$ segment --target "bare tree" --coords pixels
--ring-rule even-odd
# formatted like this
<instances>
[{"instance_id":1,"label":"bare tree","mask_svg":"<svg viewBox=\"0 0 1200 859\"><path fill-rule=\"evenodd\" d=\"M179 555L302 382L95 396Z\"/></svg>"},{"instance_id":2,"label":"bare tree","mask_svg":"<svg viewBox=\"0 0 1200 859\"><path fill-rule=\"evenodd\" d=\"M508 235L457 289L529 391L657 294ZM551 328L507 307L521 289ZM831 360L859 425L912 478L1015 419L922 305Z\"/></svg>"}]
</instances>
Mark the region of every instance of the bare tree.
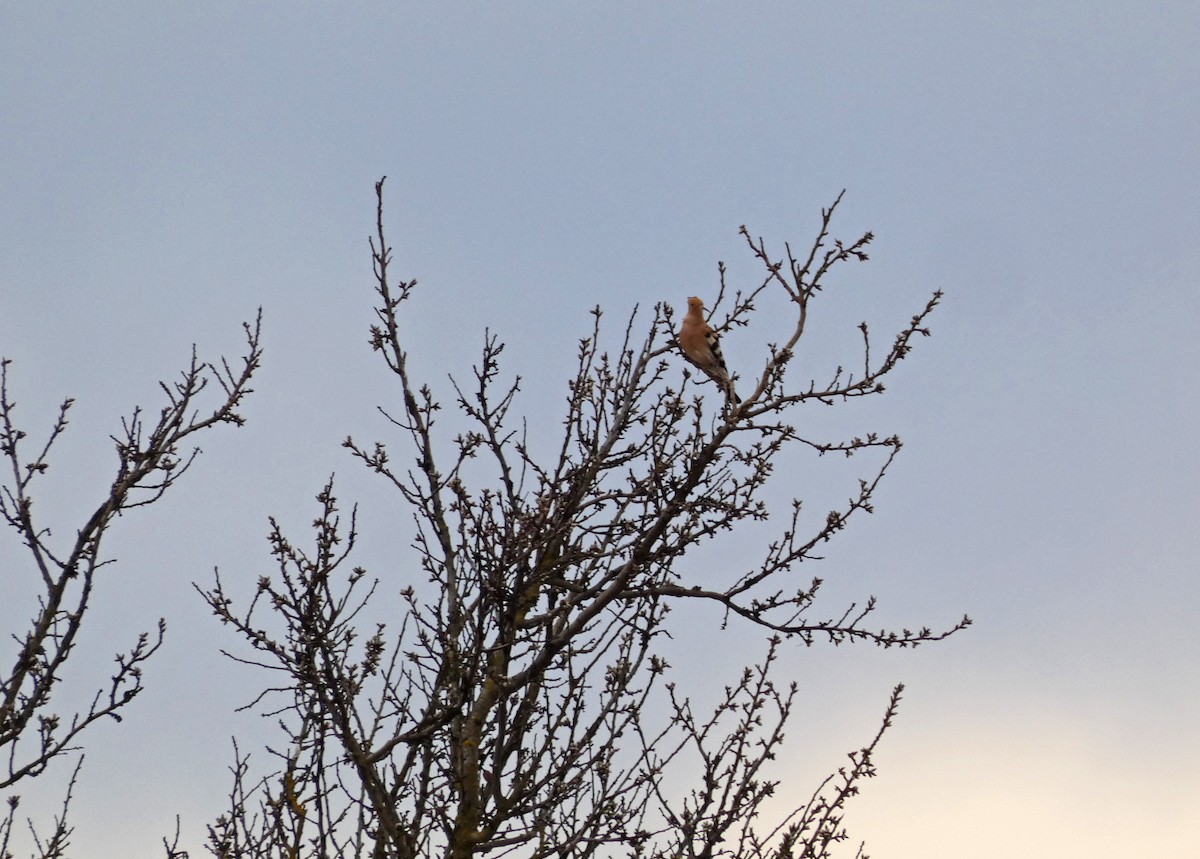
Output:
<instances>
[{"instance_id":1,"label":"bare tree","mask_svg":"<svg viewBox=\"0 0 1200 859\"><path fill-rule=\"evenodd\" d=\"M209 829L209 849L219 857L615 856L654 857L822 857L847 834L841 820L845 803L873 771L872 753L895 713L902 687L895 688L878 735L782 822L763 823L763 804L778 786L767 765L778 753L797 688L772 679L780 649L789 643L858 642L907 647L941 639L971 623L966 617L946 631L868 628L875 601L818 615L819 577L798 585L798 568L872 504L873 495L901 446L898 437L873 434L833 441L808 438L793 423L799 408L879 394L940 300L937 292L879 354L864 322L859 372L837 369L823 382L797 379L791 359L832 269L865 258L870 232L848 244L829 236L837 201L822 213L820 232L805 253L777 256L743 227L742 235L764 273L749 289L728 289L723 265L715 308L729 307L716 331L745 326L766 299L787 305L794 323L785 342L768 345L763 365L742 385L745 399L726 408L719 391L681 364L673 308L659 303L643 321L636 309L610 347L595 308L590 336L580 341L557 445L536 450L514 410L521 381L503 382L499 361L504 346L489 332L470 384L453 383L453 399L470 428L453 436L439 430L439 395L411 374L399 319L417 283L392 279L380 180L374 255L378 319L369 339L393 375L404 411L385 416L409 452L397 462L388 444L344 441L352 455L396 491L416 521L415 565L381 581L349 563L356 539L355 514L342 517L331 480L320 493L311 548L302 548L272 519L270 541L275 570L259 579L255 595L239 598L217 580L202 593L218 617L250 645L233 658L267 669L274 678L254 705L277 719L282 735L267 773L257 776L237 748L228 810ZM761 497L783 452L808 448L815 454L877 455L846 504L805 532L799 500L767 544L744 548L745 567L708 570L704 586L681 580L677 566L684 554L771 514ZM708 709L692 703L655 645L673 627L670 611L685 604L714 604L727 620L764 633L765 654ZM372 608L398 590L402 608L372 624Z\"/></svg>"},{"instance_id":2,"label":"bare tree","mask_svg":"<svg viewBox=\"0 0 1200 859\"><path fill-rule=\"evenodd\" d=\"M0 515L24 545L37 597L27 628L10 636L17 647L11 668L0 676L0 751L5 759L0 775L0 789L40 775L57 759L80 749L81 733L104 716L120 721L120 713L142 690L142 667L160 647L166 626L161 618L154 633L142 632L127 651L115 654L116 670L91 696L89 704L73 712L60 712L53 700L62 683L63 670L79 638L101 568L113 562L102 551L103 540L117 518L131 510L157 502L193 464L199 449L188 450L193 436L218 424L243 424L239 410L261 356L259 341L260 318L253 326L246 324L247 352L238 365L201 363L194 352L179 381L159 384L167 399L155 421L138 409L122 421L121 434L112 437L117 453L116 472L97 506L73 536L57 540L34 504L38 480L49 468L52 449L67 429L72 399L64 400L46 438L28 450L27 433L17 424L17 404L9 392L9 359L0 360L0 454L7 465L7 474L0 482ZM32 833L38 856L63 857L71 834L67 813L79 768L77 763L59 812L47 837ZM19 796L11 795L0 823L0 859L9 859ZM214 383L222 389L221 400L208 412L203 391Z\"/></svg>"}]
</instances>

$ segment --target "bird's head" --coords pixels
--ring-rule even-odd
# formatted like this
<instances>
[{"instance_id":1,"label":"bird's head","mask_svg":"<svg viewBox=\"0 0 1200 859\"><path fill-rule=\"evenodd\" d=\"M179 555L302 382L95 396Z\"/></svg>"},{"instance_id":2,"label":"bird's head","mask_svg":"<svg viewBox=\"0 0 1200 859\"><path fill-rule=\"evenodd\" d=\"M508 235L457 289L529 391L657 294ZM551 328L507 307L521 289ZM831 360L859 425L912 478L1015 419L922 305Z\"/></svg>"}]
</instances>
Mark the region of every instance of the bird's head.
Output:
<instances>
[{"instance_id":1,"label":"bird's head","mask_svg":"<svg viewBox=\"0 0 1200 859\"><path fill-rule=\"evenodd\" d=\"M689 311L703 311L704 307L703 301L699 298L694 296L687 299Z\"/></svg>"}]
</instances>

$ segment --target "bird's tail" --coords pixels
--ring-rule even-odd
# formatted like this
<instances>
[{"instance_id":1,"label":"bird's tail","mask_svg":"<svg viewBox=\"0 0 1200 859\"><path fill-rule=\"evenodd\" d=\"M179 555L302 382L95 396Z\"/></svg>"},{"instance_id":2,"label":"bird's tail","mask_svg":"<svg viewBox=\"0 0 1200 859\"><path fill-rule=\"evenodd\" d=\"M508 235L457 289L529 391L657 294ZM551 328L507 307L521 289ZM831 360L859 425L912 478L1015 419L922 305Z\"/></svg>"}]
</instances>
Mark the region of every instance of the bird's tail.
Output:
<instances>
[{"instance_id":1,"label":"bird's tail","mask_svg":"<svg viewBox=\"0 0 1200 859\"><path fill-rule=\"evenodd\" d=\"M730 408L735 408L741 405L741 399L736 393L732 379L727 376L724 381L724 386L728 404Z\"/></svg>"}]
</instances>

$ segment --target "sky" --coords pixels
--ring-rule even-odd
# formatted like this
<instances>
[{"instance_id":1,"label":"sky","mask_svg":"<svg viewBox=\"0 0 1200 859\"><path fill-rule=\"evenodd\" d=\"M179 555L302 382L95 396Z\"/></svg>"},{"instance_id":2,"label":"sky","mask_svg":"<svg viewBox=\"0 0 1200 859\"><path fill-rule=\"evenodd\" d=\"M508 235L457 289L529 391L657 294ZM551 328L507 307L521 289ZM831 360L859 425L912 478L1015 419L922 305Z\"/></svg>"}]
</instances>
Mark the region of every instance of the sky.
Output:
<instances>
[{"instance_id":1,"label":"sky","mask_svg":"<svg viewBox=\"0 0 1200 859\"><path fill-rule=\"evenodd\" d=\"M893 684L907 684L901 712L878 757L880 772L850 807L846 822L875 858L1181 855L1194 848L1200 793L1200 654L1192 614L1200 594L1200 399L1194 379L1200 343L1200 8L1193 3L911 3L312 4L4 4L0 16L0 345L27 431L44 431L65 396L77 401L38 504L66 536L106 493L120 418L184 365L194 342L203 357L238 352L242 323L263 307L266 359L242 429L209 433L198 465L162 503L121 520L69 683L106 677L113 653L164 616L169 636L125 722L96 725L73 805L77 856L157 856L176 818L193 857L228 788L229 737L268 738L269 724L243 711L261 678L219 655L238 644L206 611L191 583L251 582L268 569L267 516L306 528L317 491L334 472L345 507L357 502L368 565L404 567L406 535L397 501L352 462L340 441L389 437L376 409L397 396L369 349L374 182L384 175L396 273L421 282L407 325L414 369L447 396L447 374L468 374L487 327L507 341L505 369L525 379L521 404L533 422L553 423L590 307L601 304L614 328L635 307L715 295L719 260L740 285L759 276L737 231L742 223L777 250L811 241L822 209L845 189L834 230L848 238L873 230L871 262L844 271L814 315L813 374L833 365L859 320L897 331L936 288L946 294L924 339L877 401L810 418L820 428L900 433L906 448L876 497L876 515L847 530L821 567L829 606L877 595L880 625L947 627L965 612L976 621L964 634L916 651L794 646L781 661L805 699L781 763L782 797L800 799L874 733ZM0 623L13 630L29 612L28 568L11 533L0 542ZM733 670L762 656L761 636L742 628L681 640ZM846 474L805 470L778 480L770 498L844 498ZM23 812L48 821L68 766L21 788ZM763 348L735 331L723 344L734 369L750 365Z\"/></svg>"}]
</instances>

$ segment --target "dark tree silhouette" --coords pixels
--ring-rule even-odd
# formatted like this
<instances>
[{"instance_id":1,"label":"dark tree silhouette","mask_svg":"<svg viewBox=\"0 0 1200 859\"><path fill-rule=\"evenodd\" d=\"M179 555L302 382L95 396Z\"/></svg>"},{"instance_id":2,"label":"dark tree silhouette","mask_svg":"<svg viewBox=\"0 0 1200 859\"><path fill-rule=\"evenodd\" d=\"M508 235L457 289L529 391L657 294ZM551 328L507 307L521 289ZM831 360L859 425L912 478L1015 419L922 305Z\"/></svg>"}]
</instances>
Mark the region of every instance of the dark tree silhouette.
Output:
<instances>
[{"instance_id":1,"label":"dark tree silhouette","mask_svg":"<svg viewBox=\"0 0 1200 859\"><path fill-rule=\"evenodd\" d=\"M260 318L253 326L246 324L247 352L235 367L222 360L219 366L200 362L195 353L178 381L159 384L167 400L155 420L138 409L122 421L121 433L112 437L118 458L114 476L93 511L72 536L56 538L34 504L39 479L50 467L50 452L66 430L73 399L66 399L43 442L30 442L17 421L17 405L9 389L9 359L0 359L0 454L7 472L0 480L0 515L27 550L28 573L35 581L36 603L27 627L10 634L15 647L10 666L0 677L0 790L41 774L57 759L79 750L83 731L105 716L121 721L120 713L142 690L142 666L161 646L166 624L160 619L155 633L142 632L127 651L115 655L116 671L96 689L85 709L60 713L53 700L63 681L63 670L76 645L101 568L112 562L102 553L102 540L123 513L158 502L194 462L199 449L189 449L195 435L220 424L243 424L239 410L261 358L259 343ZM76 763L62 806L47 835L32 833L37 855L45 858L64 856L72 832L66 818L79 767ZM7 798L7 813L0 820L0 859L9 859L20 795ZM223 391L215 407L203 405L209 398L204 390L214 384ZM6 587L6 599L17 597Z\"/></svg>"},{"instance_id":2,"label":"dark tree silhouette","mask_svg":"<svg viewBox=\"0 0 1200 859\"><path fill-rule=\"evenodd\" d=\"M396 440L364 444L347 437L349 453L394 490L417 522L413 565L379 579L350 564L356 538L355 516L340 513L332 481L320 492L311 541L305 549L272 520L270 542L275 568L244 598L226 589L219 575L202 593L221 621L235 628L246 646L232 655L271 672L256 705L277 719L282 733L271 764L257 775L236 745L229 808L209 829L209 848L218 857L617 856L652 857L822 857L847 836L842 817L846 802L874 771L872 754L895 712L902 687L895 688L878 734L803 804L774 824L763 821L763 803L778 787L767 765L778 754L797 689L772 679L781 647L826 641L908 647L940 639L970 624L966 617L945 631L869 628L875 600L831 611L818 607L819 577L799 584L799 567L864 511L900 448L899 438L872 434L828 442L796 429L800 409L880 394L941 297L935 294L885 348L875 351L865 322L857 373L838 367L823 382L799 378L791 360L831 270L865 258L870 232L849 244L830 237L830 224L839 200L823 212L818 235L805 252L776 254L743 227L742 236L763 270L748 289L730 289L722 266L712 322L718 333L746 325L765 301L790 313L790 335L765 349L763 364L738 385L745 399L727 409L720 392L685 366L674 340L678 320L668 304L632 314L611 343L598 308L575 356L557 445L545 451L531 443L515 410L520 381L503 381L500 340L489 332L472 379L440 395L411 373L400 322L417 282L394 280L384 228L383 180L377 186L377 233L373 240L378 319L369 340L393 376L402 410L385 414ZM769 518L762 495L783 452L804 448L871 461L848 502L806 533L798 500L766 544L744 546L745 567L707 570L703 586L679 578L678 561L717 536ZM692 702L655 646L673 626L672 609L688 603L717 605L728 623L763 632L765 655L707 708ZM451 395L469 429L448 435L438 423L443 397ZM403 605L374 620L380 600L398 591Z\"/></svg>"}]
</instances>

